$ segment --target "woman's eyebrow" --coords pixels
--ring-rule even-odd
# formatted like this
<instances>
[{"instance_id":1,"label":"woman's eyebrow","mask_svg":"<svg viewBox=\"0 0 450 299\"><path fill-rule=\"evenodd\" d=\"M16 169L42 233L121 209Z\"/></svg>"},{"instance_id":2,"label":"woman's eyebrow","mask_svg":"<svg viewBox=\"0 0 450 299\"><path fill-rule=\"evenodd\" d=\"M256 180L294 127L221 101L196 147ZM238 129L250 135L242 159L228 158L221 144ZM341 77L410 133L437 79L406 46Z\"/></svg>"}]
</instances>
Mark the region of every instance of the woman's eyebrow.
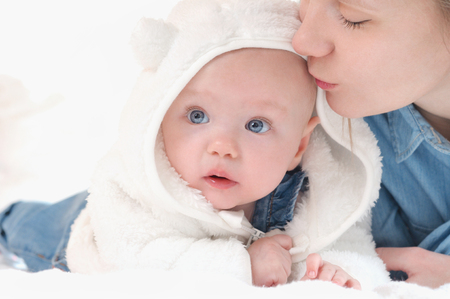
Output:
<instances>
[{"instance_id":1,"label":"woman's eyebrow","mask_svg":"<svg viewBox=\"0 0 450 299\"><path fill-rule=\"evenodd\" d=\"M376 10L378 9L374 6L374 2L376 1L370 0L342 0L341 3L343 3L345 5L349 6L366 10ZM375 0L378 1L380 0Z\"/></svg>"}]
</instances>

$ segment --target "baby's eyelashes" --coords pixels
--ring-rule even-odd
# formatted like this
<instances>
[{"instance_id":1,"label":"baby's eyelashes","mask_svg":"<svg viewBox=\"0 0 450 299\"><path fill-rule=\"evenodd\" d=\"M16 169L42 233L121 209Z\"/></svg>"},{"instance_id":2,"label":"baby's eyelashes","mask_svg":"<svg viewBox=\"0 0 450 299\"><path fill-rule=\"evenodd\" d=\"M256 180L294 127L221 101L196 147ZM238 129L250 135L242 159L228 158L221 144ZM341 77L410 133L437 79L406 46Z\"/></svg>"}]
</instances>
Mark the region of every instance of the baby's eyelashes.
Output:
<instances>
[{"instance_id":1,"label":"baby's eyelashes","mask_svg":"<svg viewBox=\"0 0 450 299\"><path fill-rule=\"evenodd\" d=\"M254 133L264 133L270 130L271 128L271 126L269 122L265 120L261 119L253 119L249 121L245 126L246 129Z\"/></svg>"},{"instance_id":2,"label":"baby's eyelashes","mask_svg":"<svg viewBox=\"0 0 450 299\"><path fill-rule=\"evenodd\" d=\"M188 111L186 116L191 123L196 124L208 123L209 121L209 119L205 112L197 108L195 108Z\"/></svg>"}]
</instances>

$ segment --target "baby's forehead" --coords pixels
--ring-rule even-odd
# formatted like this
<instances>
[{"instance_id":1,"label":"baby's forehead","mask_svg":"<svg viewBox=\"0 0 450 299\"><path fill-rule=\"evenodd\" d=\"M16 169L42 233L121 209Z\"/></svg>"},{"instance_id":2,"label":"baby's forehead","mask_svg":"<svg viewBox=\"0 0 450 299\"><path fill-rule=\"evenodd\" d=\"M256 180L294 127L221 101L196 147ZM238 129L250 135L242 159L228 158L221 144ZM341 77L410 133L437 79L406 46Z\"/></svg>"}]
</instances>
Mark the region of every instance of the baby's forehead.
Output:
<instances>
[{"instance_id":1,"label":"baby's forehead","mask_svg":"<svg viewBox=\"0 0 450 299\"><path fill-rule=\"evenodd\" d=\"M295 86L300 81L305 81L313 82L312 77L307 70L307 65L305 60L300 56L294 52L279 49L257 48L244 48L223 53L215 57L198 70L191 80L188 85L192 82L205 81L213 76L220 76L222 80L242 78L248 83L252 77L258 77L260 85L268 84L269 82L281 79L287 82L292 82Z\"/></svg>"},{"instance_id":2,"label":"baby's forehead","mask_svg":"<svg viewBox=\"0 0 450 299\"><path fill-rule=\"evenodd\" d=\"M215 57L208 63L206 65L215 63L223 59L227 58L230 60L235 60L241 57L250 57L256 60L261 60L261 62L265 62L269 59L274 60L280 60L284 58L295 60L303 61L307 62L304 58L295 52L290 51L281 49L261 48L242 48L223 53ZM303 66L306 67L306 64Z\"/></svg>"},{"instance_id":3,"label":"baby's forehead","mask_svg":"<svg viewBox=\"0 0 450 299\"><path fill-rule=\"evenodd\" d=\"M217 56L202 67L185 86L178 97L183 96L195 97L199 95L212 98L220 96L238 97L249 100L249 102L260 100L267 102L285 102L289 100L299 101L303 104L307 101L314 101L316 88L313 77L308 73L306 62L303 58L296 54L286 50L259 48L247 48L227 52Z\"/></svg>"},{"instance_id":4,"label":"baby's forehead","mask_svg":"<svg viewBox=\"0 0 450 299\"><path fill-rule=\"evenodd\" d=\"M227 52L217 56L202 67L183 89L177 98L177 102L183 101L187 104L193 104L197 101L204 99L214 101L219 98L239 97L243 109L250 109L254 106L262 106L280 110L290 110L300 106L301 110L311 110L315 99L315 85L313 77L308 72L305 60L297 54L284 50L260 48L248 48Z\"/></svg>"}]
</instances>

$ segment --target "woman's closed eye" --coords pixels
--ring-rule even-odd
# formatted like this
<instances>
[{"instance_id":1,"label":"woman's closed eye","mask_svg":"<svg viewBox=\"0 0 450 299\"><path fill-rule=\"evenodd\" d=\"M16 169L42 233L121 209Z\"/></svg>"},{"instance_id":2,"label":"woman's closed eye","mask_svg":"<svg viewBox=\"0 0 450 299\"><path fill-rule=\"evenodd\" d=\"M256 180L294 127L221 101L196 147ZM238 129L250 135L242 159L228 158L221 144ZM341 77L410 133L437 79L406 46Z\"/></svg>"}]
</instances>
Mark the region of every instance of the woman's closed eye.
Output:
<instances>
[{"instance_id":1,"label":"woman's closed eye","mask_svg":"<svg viewBox=\"0 0 450 299\"><path fill-rule=\"evenodd\" d=\"M202 110L195 108L196 109L192 109L187 112L186 116L191 123L196 124L208 123L209 121L209 119L205 112L202 111Z\"/></svg>"},{"instance_id":2,"label":"woman's closed eye","mask_svg":"<svg viewBox=\"0 0 450 299\"><path fill-rule=\"evenodd\" d=\"M348 20L348 19L343 16L341 16L341 21L342 21L345 28L354 29L360 29L363 25L365 23L371 21L370 19L356 22Z\"/></svg>"},{"instance_id":3,"label":"woman's closed eye","mask_svg":"<svg viewBox=\"0 0 450 299\"><path fill-rule=\"evenodd\" d=\"M262 133L266 132L271 129L271 126L269 122L262 119L253 119L249 121L245 126L246 129L254 133Z\"/></svg>"}]
</instances>

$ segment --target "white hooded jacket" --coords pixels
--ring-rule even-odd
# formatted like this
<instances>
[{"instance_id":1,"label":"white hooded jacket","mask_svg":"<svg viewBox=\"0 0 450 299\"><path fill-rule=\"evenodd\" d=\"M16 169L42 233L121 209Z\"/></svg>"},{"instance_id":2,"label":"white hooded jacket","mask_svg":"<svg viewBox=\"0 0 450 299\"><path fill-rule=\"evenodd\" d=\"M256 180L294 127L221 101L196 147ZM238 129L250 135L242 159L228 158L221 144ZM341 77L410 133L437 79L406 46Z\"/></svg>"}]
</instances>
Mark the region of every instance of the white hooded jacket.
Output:
<instances>
[{"instance_id":1,"label":"white hooded jacket","mask_svg":"<svg viewBox=\"0 0 450 299\"><path fill-rule=\"evenodd\" d=\"M264 48L285 50L295 53L291 45L291 39L300 25L298 17L298 4L287 0L186 0L178 3L166 20L141 19L132 37L132 44L138 60L144 68L122 114L117 142L100 162L93 177L88 204L74 223L67 250L68 265L72 272L97 273L131 269L156 269L224 273L252 283L250 258L245 247L247 240L256 232L241 212L218 211L196 190L189 187L172 168L165 154L160 128L163 117L173 101L194 75L207 63L220 54L242 48ZM328 107L323 90L318 90L316 109L322 123L314 132L307 150L303 156L302 167L309 177L310 189L298 201L294 217L283 232L293 237L294 247L291 251L294 262L291 280L300 279L304 273L304 261L309 253L319 252L325 260L340 266L361 282L363 288L370 289L389 280L384 265L376 255L370 231L370 209L377 198L381 174L380 154L374 136L362 119L352 120L351 137L345 121ZM277 230L268 234L282 233Z\"/></svg>"}]
</instances>

